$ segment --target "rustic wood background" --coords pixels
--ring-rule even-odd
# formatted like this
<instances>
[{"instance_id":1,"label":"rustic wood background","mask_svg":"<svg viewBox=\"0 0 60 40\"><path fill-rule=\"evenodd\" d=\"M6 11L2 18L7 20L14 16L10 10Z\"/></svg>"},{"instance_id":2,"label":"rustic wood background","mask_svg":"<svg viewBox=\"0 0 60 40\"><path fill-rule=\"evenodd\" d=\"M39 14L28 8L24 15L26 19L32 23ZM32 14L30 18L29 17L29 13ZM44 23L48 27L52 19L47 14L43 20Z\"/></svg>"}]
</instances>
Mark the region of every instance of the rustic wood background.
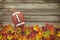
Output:
<instances>
[{"instance_id":1,"label":"rustic wood background","mask_svg":"<svg viewBox=\"0 0 60 40\"><path fill-rule=\"evenodd\" d=\"M36 24L41 25L45 25L43 24L48 23L56 25L60 25L60 0L0 0L0 22L4 23L2 24L8 24L6 23L11 24L13 25L11 17L12 13L11 11L14 9L17 9L21 11L25 17L26 19L26 25L35 25Z\"/></svg>"}]
</instances>

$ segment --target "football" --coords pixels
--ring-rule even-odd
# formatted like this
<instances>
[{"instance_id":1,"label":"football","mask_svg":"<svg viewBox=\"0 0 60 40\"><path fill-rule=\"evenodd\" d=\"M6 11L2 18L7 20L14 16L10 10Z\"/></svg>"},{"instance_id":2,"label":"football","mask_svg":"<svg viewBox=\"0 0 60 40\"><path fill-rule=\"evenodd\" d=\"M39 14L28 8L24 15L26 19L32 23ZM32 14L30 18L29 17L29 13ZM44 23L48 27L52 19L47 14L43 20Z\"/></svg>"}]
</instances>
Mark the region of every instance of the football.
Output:
<instances>
[{"instance_id":1,"label":"football","mask_svg":"<svg viewBox=\"0 0 60 40\"><path fill-rule=\"evenodd\" d=\"M18 12L14 12L12 15L12 20L15 26L20 26L25 24L25 20L24 16L21 12L17 11Z\"/></svg>"}]
</instances>

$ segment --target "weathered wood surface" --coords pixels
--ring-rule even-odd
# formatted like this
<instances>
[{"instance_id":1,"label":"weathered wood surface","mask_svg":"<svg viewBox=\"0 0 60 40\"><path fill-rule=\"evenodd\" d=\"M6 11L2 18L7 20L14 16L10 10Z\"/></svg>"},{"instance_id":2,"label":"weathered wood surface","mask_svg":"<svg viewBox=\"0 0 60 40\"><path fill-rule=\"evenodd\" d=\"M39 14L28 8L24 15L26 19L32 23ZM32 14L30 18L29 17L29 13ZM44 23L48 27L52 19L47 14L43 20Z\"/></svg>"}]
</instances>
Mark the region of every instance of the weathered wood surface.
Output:
<instances>
[{"instance_id":1,"label":"weathered wood surface","mask_svg":"<svg viewBox=\"0 0 60 40\"><path fill-rule=\"evenodd\" d=\"M60 22L60 16L25 16L26 21L29 22ZM11 16L7 15L9 16L4 16L4 21L9 22L13 21L11 20Z\"/></svg>"},{"instance_id":2,"label":"weathered wood surface","mask_svg":"<svg viewBox=\"0 0 60 40\"><path fill-rule=\"evenodd\" d=\"M2 19L2 23L5 24L9 24L13 25L11 17L12 13L13 8L14 9L17 9L22 12L22 13L25 17L26 21L26 25L33 25L37 24L40 25L44 25L46 23L57 25L60 25L60 0L48 0L50 1L46 0L0 0L0 19Z\"/></svg>"},{"instance_id":3,"label":"weathered wood surface","mask_svg":"<svg viewBox=\"0 0 60 40\"><path fill-rule=\"evenodd\" d=\"M28 26L39 25L41 28L42 24L43 26L47 23L55 25L57 25L57 27L57 28L60 27L59 25L58 27L59 24L60 25L60 23L56 23L48 22L26 22L26 24L24 25ZM4 26L6 24L12 24L10 25L14 26L13 22L3 22Z\"/></svg>"},{"instance_id":4,"label":"weathered wood surface","mask_svg":"<svg viewBox=\"0 0 60 40\"><path fill-rule=\"evenodd\" d=\"M4 2L40 2L44 0L42 0L4 0ZM3 1L1 0L0 0L1 3Z\"/></svg>"},{"instance_id":5,"label":"weathered wood surface","mask_svg":"<svg viewBox=\"0 0 60 40\"><path fill-rule=\"evenodd\" d=\"M58 3L4 3L4 5L0 5L5 7L0 7L1 8L14 8L27 9L55 9L59 8Z\"/></svg>"},{"instance_id":6,"label":"weathered wood surface","mask_svg":"<svg viewBox=\"0 0 60 40\"><path fill-rule=\"evenodd\" d=\"M20 9L18 8L16 9L22 12L60 12L60 8L54 9ZM13 12L11 11L17 8L0 8L1 10L0 11L3 12Z\"/></svg>"},{"instance_id":7,"label":"weathered wood surface","mask_svg":"<svg viewBox=\"0 0 60 40\"><path fill-rule=\"evenodd\" d=\"M0 2L60 2L60 0L0 0Z\"/></svg>"},{"instance_id":8,"label":"weathered wood surface","mask_svg":"<svg viewBox=\"0 0 60 40\"><path fill-rule=\"evenodd\" d=\"M36 11L38 12L33 12L29 11L31 12L26 12L22 11L21 13L25 16L60 16L60 12L55 11L57 12L50 12L52 11L48 12L42 12ZM2 15L8 16L10 15L11 17L12 13L13 12L0 12L0 16L4 16ZM4 14L2 14L2 13L3 13Z\"/></svg>"}]
</instances>

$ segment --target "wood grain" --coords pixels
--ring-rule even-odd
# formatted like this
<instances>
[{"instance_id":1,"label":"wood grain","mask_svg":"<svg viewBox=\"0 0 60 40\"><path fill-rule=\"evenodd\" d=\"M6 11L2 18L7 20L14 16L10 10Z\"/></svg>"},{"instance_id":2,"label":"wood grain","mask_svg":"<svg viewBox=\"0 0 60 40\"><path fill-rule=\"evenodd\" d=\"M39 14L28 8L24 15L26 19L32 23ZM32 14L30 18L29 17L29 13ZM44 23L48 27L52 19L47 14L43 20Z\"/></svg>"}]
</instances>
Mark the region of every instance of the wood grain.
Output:
<instances>
[{"instance_id":1,"label":"wood grain","mask_svg":"<svg viewBox=\"0 0 60 40\"><path fill-rule=\"evenodd\" d=\"M24 11L20 12L25 16L60 16L60 12L54 11L56 12L50 11L44 11L46 12L42 11L36 11L38 12L31 11L33 12L27 11L26 12ZM7 16L12 15L12 12L6 12L8 11L4 12L0 12L0 16L4 16L3 15ZM3 14L2 15L2 13L3 13Z\"/></svg>"},{"instance_id":2,"label":"wood grain","mask_svg":"<svg viewBox=\"0 0 60 40\"><path fill-rule=\"evenodd\" d=\"M24 9L16 8L18 9L14 8L0 8L1 9L0 12L12 12L14 10L18 10L22 12L60 12L60 8L58 9Z\"/></svg>"},{"instance_id":3,"label":"wood grain","mask_svg":"<svg viewBox=\"0 0 60 40\"><path fill-rule=\"evenodd\" d=\"M3 24L9 24L14 25L12 21L11 14L12 16L12 11L15 9L17 9L22 12L22 13L24 16L26 20L26 25L28 26L32 25L30 26L37 24L40 26L45 25L47 23L55 25L60 25L60 0L0 0L0 19L2 19Z\"/></svg>"},{"instance_id":4,"label":"wood grain","mask_svg":"<svg viewBox=\"0 0 60 40\"><path fill-rule=\"evenodd\" d=\"M0 1L1 3L2 1L5 2L60 2L60 0L3 0L5 1L1 0Z\"/></svg>"},{"instance_id":5,"label":"wood grain","mask_svg":"<svg viewBox=\"0 0 60 40\"><path fill-rule=\"evenodd\" d=\"M60 16L24 16L27 22L60 22ZM9 22L13 21L10 19L12 19L11 16L4 16L3 19L4 17L4 21Z\"/></svg>"},{"instance_id":6,"label":"wood grain","mask_svg":"<svg viewBox=\"0 0 60 40\"><path fill-rule=\"evenodd\" d=\"M46 23L56 25L60 25L60 23L56 23L50 22L26 22L25 24L26 26L30 26L39 25L41 28L43 24L44 27ZM14 26L13 22L3 22L3 25L8 24L12 24L10 25ZM60 27L60 26L56 26L57 28Z\"/></svg>"},{"instance_id":7,"label":"wood grain","mask_svg":"<svg viewBox=\"0 0 60 40\"><path fill-rule=\"evenodd\" d=\"M59 8L58 3L4 3L4 7L0 7L1 8L14 8L27 9L55 9ZM3 6L2 4L1 6Z\"/></svg>"}]
</instances>

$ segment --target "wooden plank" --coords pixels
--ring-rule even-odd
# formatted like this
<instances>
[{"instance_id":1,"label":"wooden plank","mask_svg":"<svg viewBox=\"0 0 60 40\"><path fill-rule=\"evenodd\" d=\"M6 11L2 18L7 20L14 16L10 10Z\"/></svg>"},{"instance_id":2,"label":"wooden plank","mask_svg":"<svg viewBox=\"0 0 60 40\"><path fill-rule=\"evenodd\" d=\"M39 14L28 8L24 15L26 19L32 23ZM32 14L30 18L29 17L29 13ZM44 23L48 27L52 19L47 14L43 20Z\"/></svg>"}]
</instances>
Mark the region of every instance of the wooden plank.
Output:
<instances>
[{"instance_id":1,"label":"wooden plank","mask_svg":"<svg viewBox=\"0 0 60 40\"><path fill-rule=\"evenodd\" d=\"M60 3L60 0L42 0L45 2L56 2Z\"/></svg>"},{"instance_id":2,"label":"wooden plank","mask_svg":"<svg viewBox=\"0 0 60 40\"><path fill-rule=\"evenodd\" d=\"M24 9L16 8L18 9L14 8L0 8L1 9L0 12L12 12L14 10L18 10L22 12L60 12L60 9Z\"/></svg>"},{"instance_id":3,"label":"wooden plank","mask_svg":"<svg viewBox=\"0 0 60 40\"><path fill-rule=\"evenodd\" d=\"M40 27L45 25L46 23L56 25L60 25L60 23L56 23L50 22L26 22L25 24L26 26L30 26L39 25ZM8 24L12 24L10 25L14 26L13 22L3 22L3 25ZM55 26L58 27L60 26Z\"/></svg>"},{"instance_id":4,"label":"wooden plank","mask_svg":"<svg viewBox=\"0 0 60 40\"><path fill-rule=\"evenodd\" d=\"M14 8L27 9L55 9L59 8L58 3L4 3L4 7L0 7L1 8ZM3 6L2 4L1 6Z\"/></svg>"},{"instance_id":5,"label":"wooden plank","mask_svg":"<svg viewBox=\"0 0 60 40\"><path fill-rule=\"evenodd\" d=\"M0 2L60 2L60 0L0 0Z\"/></svg>"},{"instance_id":6,"label":"wooden plank","mask_svg":"<svg viewBox=\"0 0 60 40\"><path fill-rule=\"evenodd\" d=\"M50 22L60 22L60 16L25 16L26 21L29 22L27 21L32 22L45 22L43 21ZM11 18L11 16L4 16L3 18L5 19L3 20L7 22L12 21Z\"/></svg>"},{"instance_id":7,"label":"wooden plank","mask_svg":"<svg viewBox=\"0 0 60 40\"><path fill-rule=\"evenodd\" d=\"M35 1L39 2L38 1L40 2L44 0L6 0L3 2L37 2Z\"/></svg>"},{"instance_id":8,"label":"wooden plank","mask_svg":"<svg viewBox=\"0 0 60 40\"><path fill-rule=\"evenodd\" d=\"M8 12L12 9L4 8L0 8L0 12L6 12L7 11Z\"/></svg>"},{"instance_id":9,"label":"wooden plank","mask_svg":"<svg viewBox=\"0 0 60 40\"><path fill-rule=\"evenodd\" d=\"M50 12L52 11L48 12L47 10L47 12L41 11L42 12L37 11L39 12L33 12L35 11L29 12L30 11L24 12L25 11L21 12L24 16L60 16L60 12L54 11L56 12ZM7 16L12 15L12 12L0 12L0 16L5 16L3 15Z\"/></svg>"}]
</instances>

